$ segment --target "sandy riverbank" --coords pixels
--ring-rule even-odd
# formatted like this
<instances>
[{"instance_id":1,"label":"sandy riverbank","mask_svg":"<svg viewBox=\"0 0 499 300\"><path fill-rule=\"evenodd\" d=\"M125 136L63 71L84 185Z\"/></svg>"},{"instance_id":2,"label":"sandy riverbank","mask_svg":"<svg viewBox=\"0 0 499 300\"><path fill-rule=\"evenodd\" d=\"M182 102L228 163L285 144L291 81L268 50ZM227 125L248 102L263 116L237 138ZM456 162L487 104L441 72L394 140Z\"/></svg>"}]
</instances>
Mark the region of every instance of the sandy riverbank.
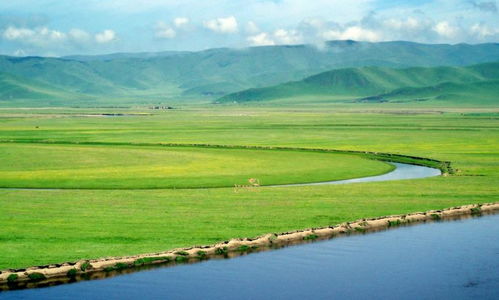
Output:
<instances>
[{"instance_id":1,"label":"sandy riverbank","mask_svg":"<svg viewBox=\"0 0 499 300\"><path fill-rule=\"evenodd\" d=\"M174 249L162 252L120 257L111 257L31 267L24 269L12 269L0 271L0 290L37 287L59 284L79 280L95 279L107 277L111 272L130 272L145 266L172 263L178 263L193 262L211 258L236 256L253 250L297 244L313 240L330 238L356 232L360 233L380 230L405 224L448 219L461 216L493 212L499 210L499 203L486 203L454 207L442 210L436 210L358 220L327 227L315 228L279 233L272 233L253 238L233 239L213 245Z\"/></svg>"}]
</instances>

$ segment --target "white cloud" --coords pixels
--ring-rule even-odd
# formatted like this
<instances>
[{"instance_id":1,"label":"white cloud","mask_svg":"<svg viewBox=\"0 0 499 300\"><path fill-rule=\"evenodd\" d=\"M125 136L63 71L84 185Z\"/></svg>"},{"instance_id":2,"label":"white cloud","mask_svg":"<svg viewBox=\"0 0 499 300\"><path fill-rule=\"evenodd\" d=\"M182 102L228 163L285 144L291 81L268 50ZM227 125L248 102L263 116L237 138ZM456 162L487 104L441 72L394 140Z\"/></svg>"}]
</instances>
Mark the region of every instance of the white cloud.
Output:
<instances>
[{"instance_id":1,"label":"white cloud","mask_svg":"<svg viewBox=\"0 0 499 300\"><path fill-rule=\"evenodd\" d=\"M246 32L250 34L255 34L261 32L260 28L257 26L255 22L251 21L250 21L248 22L247 23L245 29Z\"/></svg>"},{"instance_id":2,"label":"white cloud","mask_svg":"<svg viewBox=\"0 0 499 300\"><path fill-rule=\"evenodd\" d=\"M475 35L480 39L485 39L496 36L499 37L499 29L497 28L491 28L491 27L484 24L477 24L479 23L472 25L470 29L470 32Z\"/></svg>"},{"instance_id":3,"label":"white cloud","mask_svg":"<svg viewBox=\"0 0 499 300\"><path fill-rule=\"evenodd\" d=\"M156 37L161 38L165 38L170 39L175 37L176 35L176 31L166 23L159 21L161 22L157 22L156 27Z\"/></svg>"},{"instance_id":4,"label":"white cloud","mask_svg":"<svg viewBox=\"0 0 499 300\"><path fill-rule=\"evenodd\" d=\"M79 29L72 29L68 32L68 36L73 40L81 42L88 41L91 39L91 35L87 32L83 30Z\"/></svg>"},{"instance_id":5,"label":"white cloud","mask_svg":"<svg viewBox=\"0 0 499 300\"><path fill-rule=\"evenodd\" d=\"M117 39L117 35L116 34L113 30L107 29L95 35L95 40L99 43L108 43L113 41Z\"/></svg>"},{"instance_id":6,"label":"white cloud","mask_svg":"<svg viewBox=\"0 0 499 300\"><path fill-rule=\"evenodd\" d=\"M247 40L250 44L252 46L266 46L275 45L276 43L272 40L268 34L263 32L259 34L251 36L248 37Z\"/></svg>"},{"instance_id":7,"label":"white cloud","mask_svg":"<svg viewBox=\"0 0 499 300\"><path fill-rule=\"evenodd\" d=\"M204 27L205 27L215 32L222 33L234 33L238 31L238 24L236 18L233 16L229 16L231 17L213 19L208 21L203 22Z\"/></svg>"},{"instance_id":8,"label":"white cloud","mask_svg":"<svg viewBox=\"0 0 499 300\"><path fill-rule=\"evenodd\" d=\"M178 28L185 26L189 23L190 20L188 18L182 17L178 17L173 20L173 24Z\"/></svg>"},{"instance_id":9,"label":"white cloud","mask_svg":"<svg viewBox=\"0 0 499 300\"><path fill-rule=\"evenodd\" d=\"M357 26L346 27L344 30L335 30L337 29L328 30L322 33L322 37L326 40L349 40L364 41L368 41L373 42L382 40L381 34L372 30Z\"/></svg>"},{"instance_id":10,"label":"white cloud","mask_svg":"<svg viewBox=\"0 0 499 300\"><path fill-rule=\"evenodd\" d=\"M273 35L276 41L280 44L296 44L301 43L303 42L303 38L301 34L296 30L291 30L279 29L275 31Z\"/></svg>"},{"instance_id":11,"label":"white cloud","mask_svg":"<svg viewBox=\"0 0 499 300\"><path fill-rule=\"evenodd\" d=\"M452 38L456 36L458 32L458 29L455 27L449 24L449 22L445 21L440 21L442 22L438 22L432 29L440 35L447 38Z\"/></svg>"},{"instance_id":12,"label":"white cloud","mask_svg":"<svg viewBox=\"0 0 499 300\"><path fill-rule=\"evenodd\" d=\"M27 28L20 28L13 26L9 26L3 31L2 36L5 40L15 41L26 44L30 44L39 46L43 46L48 45L52 43L57 43L65 40L67 36L65 33L56 30L52 30L46 27L38 27L33 29Z\"/></svg>"}]
</instances>

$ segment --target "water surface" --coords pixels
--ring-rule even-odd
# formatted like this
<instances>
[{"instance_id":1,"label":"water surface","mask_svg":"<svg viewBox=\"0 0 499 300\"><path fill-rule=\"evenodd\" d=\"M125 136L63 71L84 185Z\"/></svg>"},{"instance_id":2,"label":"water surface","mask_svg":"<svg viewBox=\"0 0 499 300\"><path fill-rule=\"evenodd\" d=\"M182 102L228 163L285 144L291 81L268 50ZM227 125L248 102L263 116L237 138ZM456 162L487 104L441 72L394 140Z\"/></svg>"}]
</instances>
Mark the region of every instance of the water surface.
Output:
<instances>
[{"instance_id":1,"label":"water surface","mask_svg":"<svg viewBox=\"0 0 499 300\"><path fill-rule=\"evenodd\" d=\"M457 221L422 224L362 235L356 235L264 252L256 253L234 259L212 260L196 264L149 270L101 280L88 281L46 288L15 291L0 293L1 299L62 299L75 298L98 299L150 299L364 299L499 299L499 214Z\"/></svg>"}]
</instances>

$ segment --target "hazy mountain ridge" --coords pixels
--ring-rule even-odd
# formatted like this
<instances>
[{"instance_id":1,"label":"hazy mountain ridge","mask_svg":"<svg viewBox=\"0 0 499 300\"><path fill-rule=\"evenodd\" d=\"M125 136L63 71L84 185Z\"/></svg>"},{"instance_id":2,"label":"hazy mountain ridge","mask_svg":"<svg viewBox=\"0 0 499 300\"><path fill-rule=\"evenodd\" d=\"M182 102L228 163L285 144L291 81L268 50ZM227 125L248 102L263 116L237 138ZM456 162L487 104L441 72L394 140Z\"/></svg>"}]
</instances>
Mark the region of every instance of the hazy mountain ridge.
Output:
<instances>
[{"instance_id":1,"label":"hazy mountain ridge","mask_svg":"<svg viewBox=\"0 0 499 300\"><path fill-rule=\"evenodd\" d=\"M58 58L0 56L0 71L21 78L35 85L42 85L47 89L51 88L57 91L64 91L67 102L72 102L71 97L80 98L82 94L89 98L95 99L109 97L149 97L155 101L207 97L212 99L231 93L251 88L270 86L304 78L311 75L337 68L371 66L395 67L448 65L459 66L499 60L499 44L494 43L474 45L463 44L453 45L432 45L407 42L388 42L376 43L345 41L331 41L321 49L309 45L256 47L243 49L232 49L224 48L193 52L123 53L95 56L73 56ZM25 94L10 93L9 101L20 99L39 99Z\"/></svg>"},{"instance_id":2,"label":"hazy mountain ridge","mask_svg":"<svg viewBox=\"0 0 499 300\"><path fill-rule=\"evenodd\" d=\"M336 69L311 76L299 81L290 82L270 87L250 89L227 95L217 101L222 102L237 102L262 101L303 96L339 96L358 97L357 101L374 101L381 102L401 100L413 100L418 101L432 99L443 99L452 95L458 98L476 93L475 99L480 97L487 101L499 100L494 96L496 91L499 91L499 62L460 67L416 67L399 69L383 67L371 67Z\"/></svg>"}]
</instances>

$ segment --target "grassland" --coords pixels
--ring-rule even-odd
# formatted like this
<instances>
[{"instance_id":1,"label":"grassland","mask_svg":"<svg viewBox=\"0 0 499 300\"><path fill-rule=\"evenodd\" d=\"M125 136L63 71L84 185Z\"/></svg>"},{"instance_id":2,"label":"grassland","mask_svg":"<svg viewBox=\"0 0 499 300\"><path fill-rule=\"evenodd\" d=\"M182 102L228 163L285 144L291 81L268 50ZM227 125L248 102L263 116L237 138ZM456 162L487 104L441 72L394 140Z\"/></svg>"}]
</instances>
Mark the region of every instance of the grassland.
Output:
<instances>
[{"instance_id":1,"label":"grassland","mask_svg":"<svg viewBox=\"0 0 499 300\"><path fill-rule=\"evenodd\" d=\"M388 164L354 155L292 151L237 149L216 149L181 147L98 145L43 144L10 143L0 145L0 155L3 159L0 163L0 187L33 188L127 189L184 188L233 187L237 185L248 185L250 178L258 179L260 185L315 182L370 176L385 173L394 168Z\"/></svg>"},{"instance_id":2,"label":"grassland","mask_svg":"<svg viewBox=\"0 0 499 300\"><path fill-rule=\"evenodd\" d=\"M452 161L457 173L451 176L414 180L332 186L261 188L236 191L232 188L207 189L101 190L0 190L0 269L96 257L158 251L176 247L211 243L235 237L256 236L265 233L329 225L360 218L435 209L465 204L499 201L499 115L496 109L441 108L435 109L404 106L360 105L352 106L317 104L306 108L299 106L233 106L187 107L183 109L156 113L152 116L108 118L81 117L88 112L110 112L110 109L47 109L33 110L5 109L0 111L0 140L74 142L196 143L301 147L388 152L419 156ZM28 151L27 147L51 147L55 145L9 143L0 145L4 154L11 147L21 146L26 162L18 161L11 165L26 168L33 161L41 161L52 152ZM143 112L139 108L120 112ZM134 161L123 153L123 161ZM73 145L61 146L55 148L83 147ZM119 149L102 149L111 152ZM12 160L17 154L10 153Z\"/></svg>"}]
</instances>

